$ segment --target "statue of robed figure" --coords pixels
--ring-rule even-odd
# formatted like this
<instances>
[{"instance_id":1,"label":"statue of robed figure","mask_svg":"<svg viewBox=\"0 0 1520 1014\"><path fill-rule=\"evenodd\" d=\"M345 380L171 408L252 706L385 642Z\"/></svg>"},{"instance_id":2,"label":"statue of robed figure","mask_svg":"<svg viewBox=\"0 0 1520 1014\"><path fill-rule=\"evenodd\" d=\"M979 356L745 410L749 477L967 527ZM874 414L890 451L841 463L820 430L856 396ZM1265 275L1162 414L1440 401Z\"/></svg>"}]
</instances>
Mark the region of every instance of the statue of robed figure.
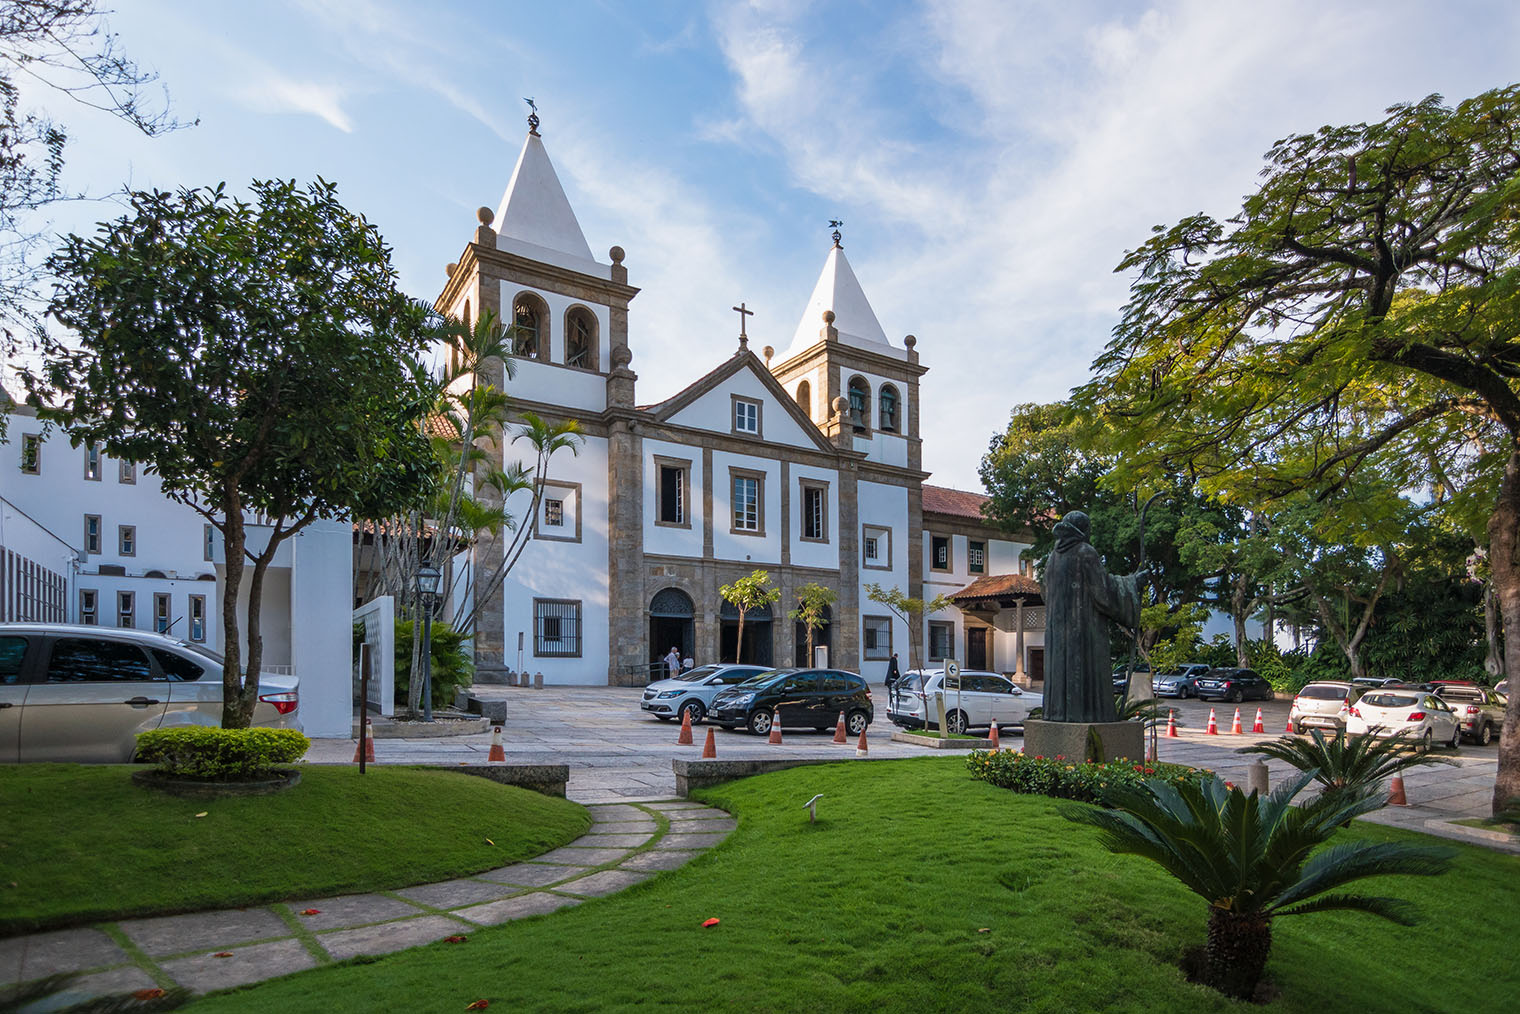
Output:
<instances>
[{"instance_id":1,"label":"statue of robed figure","mask_svg":"<svg viewBox=\"0 0 1520 1014\"><path fill-rule=\"evenodd\" d=\"M1139 621L1138 583L1144 573L1116 577L1106 572L1096 549L1090 543L1090 520L1085 512L1071 511L1053 528L1056 542L1044 569L1044 594L1046 607L1045 681L1043 715L1046 722L1101 723L1117 721L1112 684L1108 621L1134 631Z\"/></svg>"}]
</instances>

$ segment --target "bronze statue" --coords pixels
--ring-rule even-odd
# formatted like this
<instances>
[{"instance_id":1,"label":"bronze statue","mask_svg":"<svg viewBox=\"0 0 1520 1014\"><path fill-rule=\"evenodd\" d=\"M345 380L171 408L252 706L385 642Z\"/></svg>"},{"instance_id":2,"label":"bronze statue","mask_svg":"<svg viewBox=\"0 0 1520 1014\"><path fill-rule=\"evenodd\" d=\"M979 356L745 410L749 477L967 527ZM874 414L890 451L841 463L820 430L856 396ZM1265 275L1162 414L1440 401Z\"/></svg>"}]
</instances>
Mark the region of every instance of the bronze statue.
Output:
<instances>
[{"instance_id":1,"label":"bronze statue","mask_svg":"<svg viewBox=\"0 0 1520 1014\"><path fill-rule=\"evenodd\" d=\"M1118 577L1106 573L1096 549L1090 544L1090 518L1082 511L1071 511L1054 528L1056 544L1046 563L1043 579L1046 605L1045 681L1043 715L1046 722L1100 723L1117 721L1112 684L1108 620L1133 630L1139 623L1138 583L1145 572Z\"/></svg>"}]
</instances>

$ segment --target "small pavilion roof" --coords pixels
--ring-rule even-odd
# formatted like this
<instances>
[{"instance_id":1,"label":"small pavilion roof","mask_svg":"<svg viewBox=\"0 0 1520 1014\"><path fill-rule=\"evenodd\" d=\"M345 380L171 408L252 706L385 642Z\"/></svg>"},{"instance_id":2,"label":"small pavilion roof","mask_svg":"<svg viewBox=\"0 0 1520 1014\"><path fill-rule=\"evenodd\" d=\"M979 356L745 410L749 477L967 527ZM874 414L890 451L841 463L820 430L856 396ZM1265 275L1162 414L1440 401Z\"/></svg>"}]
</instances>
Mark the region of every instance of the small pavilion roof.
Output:
<instances>
[{"instance_id":1,"label":"small pavilion roof","mask_svg":"<svg viewBox=\"0 0 1520 1014\"><path fill-rule=\"evenodd\" d=\"M1021 597L1027 605L1036 606L1043 605L1043 589L1039 582L1031 577L1019 574L986 575L949 596L952 602L961 608L995 605L1001 608L1012 608Z\"/></svg>"}]
</instances>

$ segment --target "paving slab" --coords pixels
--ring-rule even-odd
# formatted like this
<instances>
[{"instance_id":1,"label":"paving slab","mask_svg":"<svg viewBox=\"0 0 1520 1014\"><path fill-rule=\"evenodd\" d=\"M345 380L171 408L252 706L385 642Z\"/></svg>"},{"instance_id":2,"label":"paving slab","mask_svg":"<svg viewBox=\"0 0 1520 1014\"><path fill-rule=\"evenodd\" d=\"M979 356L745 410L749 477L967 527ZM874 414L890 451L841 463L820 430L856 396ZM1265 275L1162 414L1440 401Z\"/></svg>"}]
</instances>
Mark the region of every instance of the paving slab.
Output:
<instances>
[{"instance_id":1,"label":"paving slab","mask_svg":"<svg viewBox=\"0 0 1520 1014\"><path fill-rule=\"evenodd\" d=\"M537 892L458 910L453 914L481 925L496 925L516 919L542 914L579 903L581 899L547 892Z\"/></svg>"},{"instance_id":2,"label":"paving slab","mask_svg":"<svg viewBox=\"0 0 1520 1014\"><path fill-rule=\"evenodd\" d=\"M715 808L705 807L699 810L689 810L669 811L664 814L671 824L699 821L707 821L732 819L728 812Z\"/></svg>"},{"instance_id":3,"label":"paving slab","mask_svg":"<svg viewBox=\"0 0 1520 1014\"><path fill-rule=\"evenodd\" d=\"M670 820L670 833L711 833L733 831L737 826L737 820L724 814L719 813L712 817L704 817L702 819Z\"/></svg>"},{"instance_id":4,"label":"paving slab","mask_svg":"<svg viewBox=\"0 0 1520 1014\"><path fill-rule=\"evenodd\" d=\"M613 804L594 806L590 808L592 819L596 823L645 819L649 816L644 810L634 806Z\"/></svg>"},{"instance_id":5,"label":"paving slab","mask_svg":"<svg viewBox=\"0 0 1520 1014\"><path fill-rule=\"evenodd\" d=\"M643 833L613 833L601 834L593 832L577 840L573 847L584 848L590 847L603 848L629 848L644 844L653 836L653 831Z\"/></svg>"},{"instance_id":6,"label":"paving slab","mask_svg":"<svg viewBox=\"0 0 1520 1014\"><path fill-rule=\"evenodd\" d=\"M640 833L651 834L657 830L658 826L652 818L644 821L623 821L599 823L595 823L586 835L597 835L627 833Z\"/></svg>"},{"instance_id":7,"label":"paving slab","mask_svg":"<svg viewBox=\"0 0 1520 1014\"><path fill-rule=\"evenodd\" d=\"M287 903L288 907L302 926L314 932L353 927L421 914L416 906L393 897L377 894L355 894ZM319 914L309 916L301 913L309 909L317 909Z\"/></svg>"},{"instance_id":8,"label":"paving slab","mask_svg":"<svg viewBox=\"0 0 1520 1014\"><path fill-rule=\"evenodd\" d=\"M522 863L478 874L477 877L508 885L526 887L542 887L574 877L589 871L590 867L557 864Z\"/></svg>"},{"instance_id":9,"label":"paving slab","mask_svg":"<svg viewBox=\"0 0 1520 1014\"><path fill-rule=\"evenodd\" d=\"M727 832L717 832L715 833L669 833L651 847L656 850L685 850L711 847L717 845L727 836Z\"/></svg>"},{"instance_id":10,"label":"paving slab","mask_svg":"<svg viewBox=\"0 0 1520 1014\"><path fill-rule=\"evenodd\" d=\"M100 930L83 928L42 933L0 940L0 982L13 983L59 974L126 963L131 959L109 936Z\"/></svg>"},{"instance_id":11,"label":"paving slab","mask_svg":"<svg viewBox=\"0 0 1520 1014\"><path fill-rule=\"evenodd\" d=\"M697 851L653 850L631 857L621 864L620 868L625 870L646 871L655 871L675 869L683 865L701 853Z\"/></svg>"},{"instance_id":12,"label":"paving slab","mask_svg":"<svg viewBox=\"0 0 1520 1014\"><path fill-rule=\"evenodd\" d=\"M131 992L139 990L157 988L157 984L146 972L134 965L130 965L79 977L71 983L70 993L78 992L91 997Z\"/></svg>"},{"instance_id":13,"label":"paving slab","mask_svg":"<svg viewBox=\"0 0 1520 1014\"><path fill-rule=\"evenodd\" d=\"M648 879L652 875L646 872L619 870L604 870L557 887L556 891L588 897L599 897L611 894Z\"/></svg>"},{"instance_id":14,"label":"paving slab","mask_svg":"<svg viewBox=\"0 0 1520 1014\"><path fill-rule=\"evenodd\" d=\"M689 810L702 810L709 809L705 804L686 801L660 801L647 804L650 809L666 812Z\"/></svg>"},{"instance_id":15,"label":"paving slab","mask_svg":"<svg viewBox=\"0 0 1520 1014\"><path fill-rule=\"evenodd\" d=\"M137 946L152 957L206 950L209 946L224 950L233 945L253 940L290 936L290 929L274 912L266 908L249 908L123 921L117 924Z\"/></svg>"},{"instance_id":16,"label":"paving slab","mask_svg":"<svg viewBox=\"0 0 1520 1014\"><path fill-rule=\"evenodd\" d=\"M403 889L395 892L402 897L434 908L451 909L490 900L495 900L515 892L499 882L487 882L470 879L457 879Z\"/></svg>"},{"instance_id":17,"label":"paving slab","mask_svg":"<svg viewBox=\"0 0 1520 1014\"><path fill-rule=\"evenodd\" d=\"M315 967L317 962L298 939L285 939L242 947L226 947L232 957L218 958L210 953L161 962L160 967L178 983L198 992L207 992L260 981L276 976Z\"/></svg>"},{"instance_id":18,"label":"paving slab","mask_svg":"<svg viewBox=\"0 0 1520 1014\"><path fill-rule=\"evenodd\" d=\"M429 915L416 918L389 922L360 928L336 931L319 935L317 940L333 959L341 960L359 955L374 955L385 954L428 943L453 935L468 934L469 927L452 918L439 915Z\"/></svg>"},{"instance_id":19,"label":"paving slab","mask_svg":"<svg viewBox=\"0 0 1520 1014\"><path fill-rule=\"evenodd\" d=\"M609 848L579 847L572 845L556 849L539 857L541 861L549 863L562 862L583 865L599 865L612 862L625 856L629 850L621 848Z\"/></svg>"}]
</instances>

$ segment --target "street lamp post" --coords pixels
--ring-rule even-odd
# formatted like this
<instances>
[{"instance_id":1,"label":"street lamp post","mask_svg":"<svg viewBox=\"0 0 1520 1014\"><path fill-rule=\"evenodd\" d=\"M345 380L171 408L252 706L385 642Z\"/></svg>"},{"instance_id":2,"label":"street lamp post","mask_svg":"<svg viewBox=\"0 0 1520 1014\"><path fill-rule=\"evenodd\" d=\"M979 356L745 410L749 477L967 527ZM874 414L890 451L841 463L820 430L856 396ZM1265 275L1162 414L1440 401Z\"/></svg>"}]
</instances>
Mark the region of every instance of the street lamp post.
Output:
<instances>
[{"instance_id":1,"label":"street lamp post","mask_svg":"<svg viewBox=\"0 0 1520 1014\"><path fill-rule=\"evenodd\" d=\"M423 627L421 655L423 686L424 722L433 722L431 696L431 618L433 599L439 589L441 575L438 569L430 565L422 565L417 574L417 590L421 599Z\"/></svg>"}]
</instances>

